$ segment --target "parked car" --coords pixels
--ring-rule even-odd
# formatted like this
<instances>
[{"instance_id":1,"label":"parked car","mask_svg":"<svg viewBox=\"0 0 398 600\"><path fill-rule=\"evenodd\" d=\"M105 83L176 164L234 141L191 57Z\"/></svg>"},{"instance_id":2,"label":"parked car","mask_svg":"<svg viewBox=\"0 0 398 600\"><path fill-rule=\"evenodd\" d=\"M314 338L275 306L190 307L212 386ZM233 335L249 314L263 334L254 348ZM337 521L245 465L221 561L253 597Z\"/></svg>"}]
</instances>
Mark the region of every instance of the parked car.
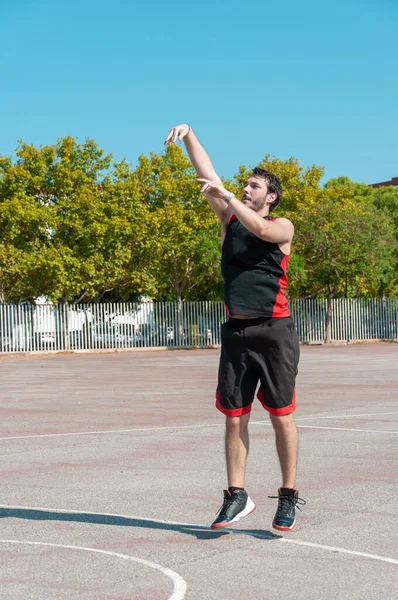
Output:
<instances>
[{"instance_id":1,"label":"parked car","mask_svg":"<svg viewBox=\"0 0 398 600\"><path fill-rule=\"evenodd\" d=\"M93 348L107 348L130 347L134 346L134 336L125 334L118 325L114 325L110 326L106 324L102 325L98 325L91 330L91 342Z\"/></svg>"},{"instance_id":2,"label":"parked car","mask_svg":"<svg viewBox=\"0 0 398 600\"><path fill-rule=\"evenodd\" d=\"M213 333L210 327L206 326L199 326L199 342L200 344L209 345L213 344Z\"/></svg>"},{"instance_id":3,"label":"parked car","mask_svg":"<svg viewBox=\"0 0 398 600\"><path fill-rule=\"evenodd\" d=\"M154 328L154 345L161 346L176 346L185 345L188 338L187 334L183 331L180 331L173 326L160 326Z\"/></svg>"},{"instance_id":4,"label":"parked car","mask_svg":"<svg viewBox=\"0 0 398 600\"><path fill-rule=\"evenodd\" d=\"M35 345L37 349L47 348L51 349L55 346L56 340L56 336L55 331L47 332L41 331L36 333L35 334Z\"/></svg>"},{"instance_id":5,"label":"parked car","mask_svg":"<svg viewBox=\"0 0 398 600\"><path fill-rule=\"evenodd\" d=\"M7 336L1 336L0 339L0 351L3 352L7 352L11 350L12 348L11 349L12 344L11 343L11 339Z\"/></svg>"},{"instance_id":6,"label":"parked car","mask_svg":"<svg viewBox=\"0 0 398 600\"><path fill-rule=\"evenodd\" d=\"M159 326L154 328L154 333L153 338L155 345L160 346L173 345L175 338L175 332L174 327L170 326Z\"/></svg>"}]
</instances>

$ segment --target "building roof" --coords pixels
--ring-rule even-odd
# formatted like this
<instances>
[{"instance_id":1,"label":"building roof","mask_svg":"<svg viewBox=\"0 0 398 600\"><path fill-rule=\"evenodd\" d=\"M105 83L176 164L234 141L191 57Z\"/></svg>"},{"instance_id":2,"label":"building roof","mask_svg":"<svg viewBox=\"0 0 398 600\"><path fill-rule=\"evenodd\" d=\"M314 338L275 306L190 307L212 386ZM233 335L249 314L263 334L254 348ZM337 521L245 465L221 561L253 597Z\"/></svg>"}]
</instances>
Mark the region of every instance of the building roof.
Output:
<instances>
[{"instance_id":1,"label":"building roof","mask_svg":"<svg viewBox=\"0 0 398 600\"><path fill-rule=\"evenodd\" d=\"M369 183L370 187L378 188L380 187L393 186L398 187L398 177L394 177L389 181L382 182L370 184Z\"/></svg>"}]
</instances>

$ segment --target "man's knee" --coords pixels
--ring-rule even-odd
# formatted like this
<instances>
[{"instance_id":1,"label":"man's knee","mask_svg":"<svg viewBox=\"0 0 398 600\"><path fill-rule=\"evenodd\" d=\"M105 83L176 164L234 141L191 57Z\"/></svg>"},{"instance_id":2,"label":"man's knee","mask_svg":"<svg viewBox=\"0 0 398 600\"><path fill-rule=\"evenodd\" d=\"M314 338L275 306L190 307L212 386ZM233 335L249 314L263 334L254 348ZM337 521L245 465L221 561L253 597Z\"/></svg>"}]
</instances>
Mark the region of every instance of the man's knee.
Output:
<instances>
[{"instance_id":1,"label":"man's knee","mask_svg":"<svg viewBox=\"0 0 398 600\"><path fill-rule=\"evenodd\" d=\"M250 417L250 413L240 416L235 416L231 417L226 415L226 428L228 432L241 431L247 429Z\"/></svg>"},{"instance_id":2,"label":"man's knee","mask_svg":"<svg viewBox=\"0 0 398 600\"><path fill-rule=\"evenodd\" d=\"M293 413L289 413L291 414L283 415L279 416L270 414L270 419L273 426L275 430L287 430L295 427L295 423Z\"/></svg>"}]
</instances>

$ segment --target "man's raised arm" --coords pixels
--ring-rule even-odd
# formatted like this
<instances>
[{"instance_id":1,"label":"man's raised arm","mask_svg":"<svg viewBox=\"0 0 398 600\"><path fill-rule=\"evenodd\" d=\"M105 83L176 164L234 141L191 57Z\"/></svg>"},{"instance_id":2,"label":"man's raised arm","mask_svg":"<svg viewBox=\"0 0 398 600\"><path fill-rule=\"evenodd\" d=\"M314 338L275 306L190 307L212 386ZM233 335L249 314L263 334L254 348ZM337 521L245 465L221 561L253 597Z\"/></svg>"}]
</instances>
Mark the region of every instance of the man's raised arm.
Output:
<instances>
[{"instance_id":1,"label":"man's raised arm","mask_svg":"<svg viewBox=\"0 0 398 600\"><path fill-rule=\"evenodd\" d=\"M169 145L179 140L184 142L189 158L199 177L216 182L222 182L217 174L208 155L190 126L186 124L181 124L171 129L168 134L165 141L165 145ZM223 199L213 197L208 194L207 199L210 206L222 223L225 221L228 205Z\"/></svg>"}]
</instances>

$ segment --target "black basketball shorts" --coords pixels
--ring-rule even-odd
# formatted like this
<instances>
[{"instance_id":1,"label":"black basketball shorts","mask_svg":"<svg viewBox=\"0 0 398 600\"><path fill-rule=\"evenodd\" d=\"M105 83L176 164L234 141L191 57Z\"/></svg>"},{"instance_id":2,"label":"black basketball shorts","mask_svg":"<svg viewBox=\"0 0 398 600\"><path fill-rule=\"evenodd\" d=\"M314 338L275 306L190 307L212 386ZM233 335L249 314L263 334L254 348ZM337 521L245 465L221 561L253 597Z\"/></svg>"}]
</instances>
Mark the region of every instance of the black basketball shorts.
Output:
<instances>
[{"instance_id":1,"label":"black basketball shorts","mask_svg":"<svg viewBox=\"0 0 398 600\"><path fill-rule=\"evenodd\" d=\"M217 408L227 416L240 416L249 412L257 389L257 396L265 409L273 415L280 416L294 412L296 403L295 381L297 374L300 350L298 337L292 317L283 318L260 318L244 320L232 318L221 326L221 351L216 402Z\"/></svg>"}]
</instances>

